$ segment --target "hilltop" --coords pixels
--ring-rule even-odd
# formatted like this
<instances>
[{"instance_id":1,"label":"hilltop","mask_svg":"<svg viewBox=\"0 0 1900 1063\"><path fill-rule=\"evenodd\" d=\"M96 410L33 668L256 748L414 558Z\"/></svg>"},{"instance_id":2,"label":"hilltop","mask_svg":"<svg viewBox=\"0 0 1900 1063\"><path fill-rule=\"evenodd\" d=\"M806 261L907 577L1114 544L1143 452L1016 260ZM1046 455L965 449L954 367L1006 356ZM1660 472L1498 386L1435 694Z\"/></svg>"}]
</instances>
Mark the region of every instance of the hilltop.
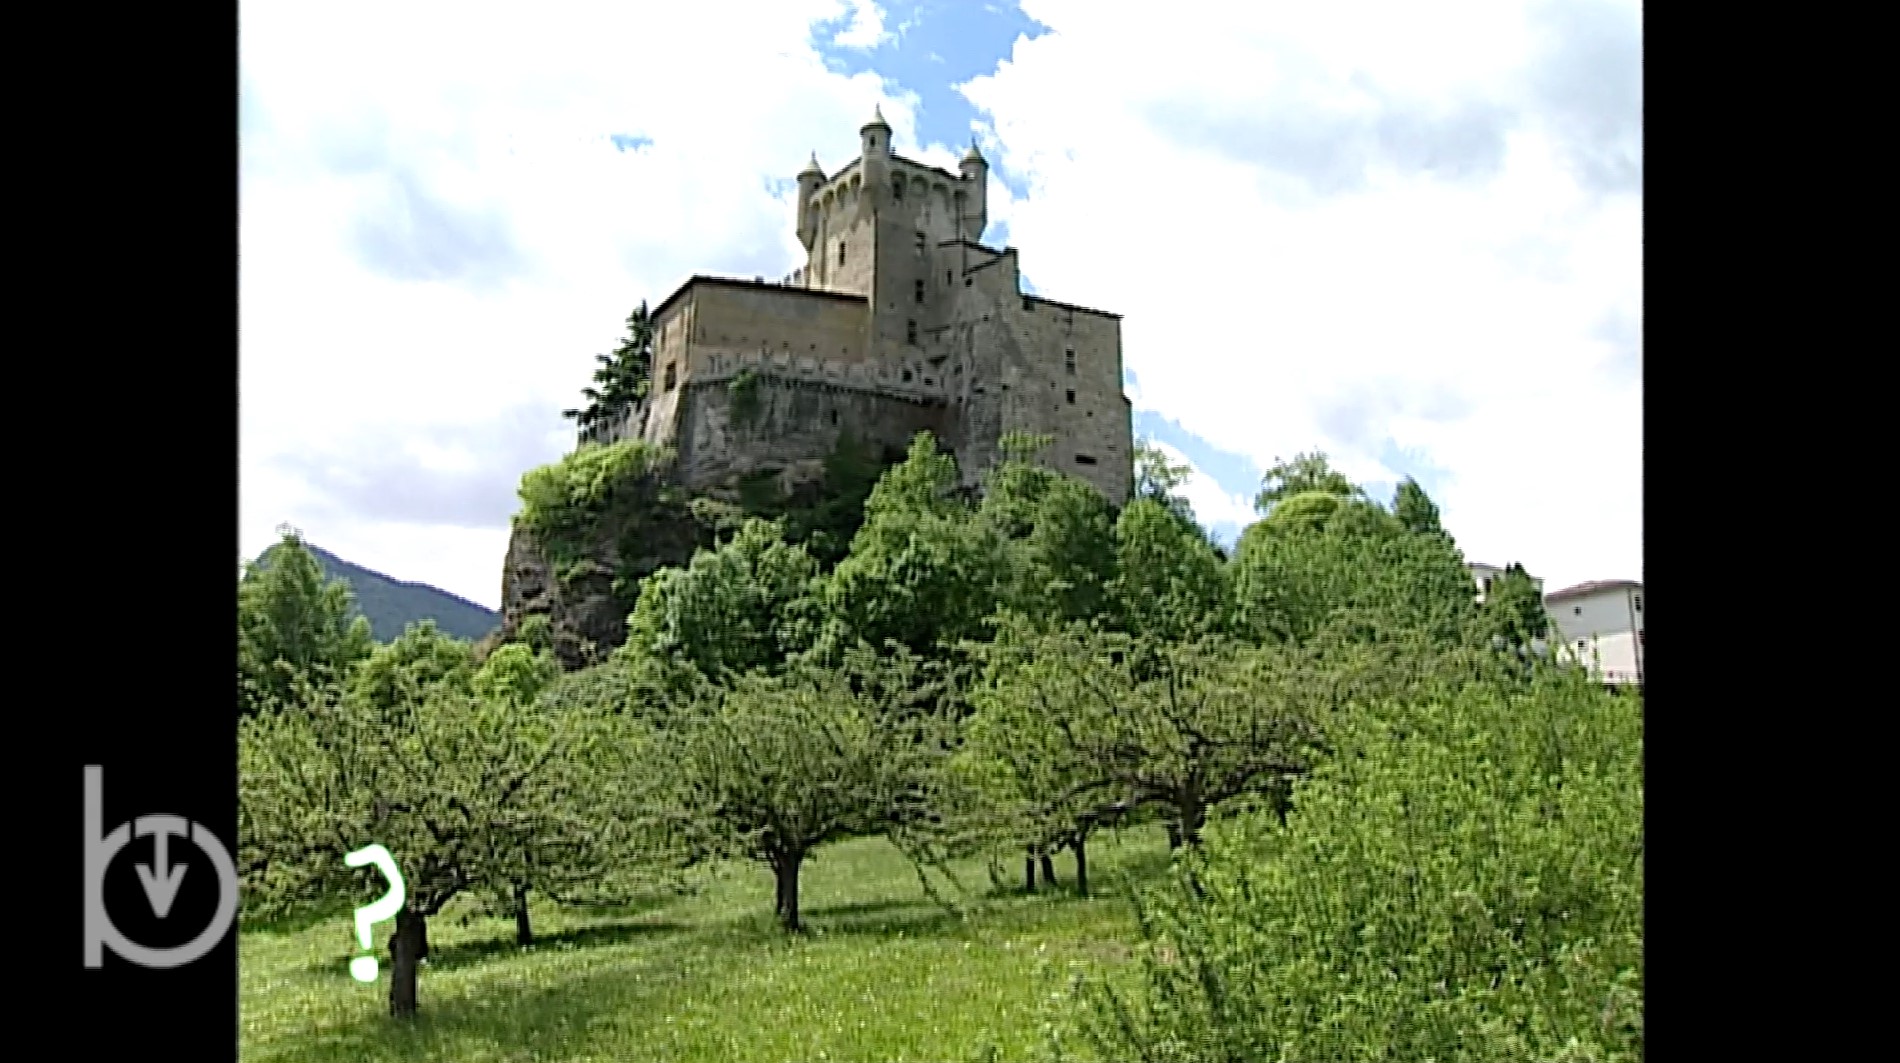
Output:
<instances>
[{"instance_id":1,"label":"hilltop","mask_svg":"<svg viewBox=\"0 0 1900 1063\"><path fill-rule=\"evenodd\" d=\"M423 620L434 620L438 629L457 638L478 641L500 627L501 614L430 585L403 581L355 564L319 548L305 544L322 567L326 578L346 581L356 599L358 611L369 620L375 640L385 643L399 637L407 625ZM274 545L258 558L266 566L278 546Z\"/></svg>"}]
</instances>

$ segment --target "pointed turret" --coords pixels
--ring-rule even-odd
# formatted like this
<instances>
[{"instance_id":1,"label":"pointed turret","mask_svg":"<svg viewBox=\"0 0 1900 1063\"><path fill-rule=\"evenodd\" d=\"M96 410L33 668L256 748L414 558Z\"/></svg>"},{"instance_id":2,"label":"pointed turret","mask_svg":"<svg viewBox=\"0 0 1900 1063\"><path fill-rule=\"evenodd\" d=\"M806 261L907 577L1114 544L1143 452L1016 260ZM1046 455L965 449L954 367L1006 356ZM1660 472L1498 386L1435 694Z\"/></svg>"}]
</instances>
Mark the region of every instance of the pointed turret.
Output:
<instances>
[{"instance_id":1,"label":"pointed turret","mask_svg":"<svg viewBox=\"0 0 1900 1063\"><path fill-rule=\"evenodd\" d=\"M891 127L883 119L880 105L875 108L873 118L861 128L862 153L867 157L890 154Z\"/></svg>"},{"instance_id":2,"label":"pointed turret","mask_svg":"<svg viewBox=\"0 0 1900 1063\"><path fill-rule=\"evenodd\" d=\"M958 164L964 186L962 228L964 238L971 241L980 241L987 226L987 190L988 164L978 149L974 136L970 146Z\"/></svg>"},{"instance_id":3,"label":"pointed turret","mask_svg":"<svg viewBox=\"0 0 1900 1063\"><path fill-rule=\"evenodd\" d=\"M817 160L814 152L808 165L797 177L798 196L797 215L797 232L808 253L813 246L817 233L818 210L814 200L825 179L825 175Z\"/></svg>"}]
</instances>

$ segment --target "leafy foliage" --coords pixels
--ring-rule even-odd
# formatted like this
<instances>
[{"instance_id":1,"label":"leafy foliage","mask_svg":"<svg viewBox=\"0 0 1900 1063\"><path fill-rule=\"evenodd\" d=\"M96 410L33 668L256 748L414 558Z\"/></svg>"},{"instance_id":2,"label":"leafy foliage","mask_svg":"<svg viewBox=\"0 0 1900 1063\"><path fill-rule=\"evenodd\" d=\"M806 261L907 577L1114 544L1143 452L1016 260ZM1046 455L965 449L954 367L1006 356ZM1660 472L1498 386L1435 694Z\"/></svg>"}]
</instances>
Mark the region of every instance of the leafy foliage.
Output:
<instances>
[{"instance_id":1,"label":"leafy foliage","mask_svg":"<svg viewBox=\"0 0 1900 1063\"><path fill-rule=\"evenodd\" d=\"M949 739L941 717L930 710L930 683L907 654L879 657L853 649L839 669L800 665L777 677L756 673L733 677L726 685L699 684L695 699L663 727L654 728L650 768L672 788L669 808L674 829L701 854L734 856L763 862L775 872L777 912L787 929L799 930L798 877L804 861L827 843L915 818Z\"/></svg>"},{"instance_id":2,"label":"leafy foliage","mask_svg":"<svg viewBox=\"0 0 1900 1063\"><path fill-rule=\"evenodd\" d=\"M818 621L813 591L819 568L803 547L785 542L779 525L751 519L731 541L712 551L700 551L686 569L664 569L647 579L629 623L629 637L622 654L685 662L709 678L779 667L787 657L808 648L816 636Z\"/></svg>"},{"instance_id":3,"label":"leafy foliage","mask_svg":"<svg viewBox=\"0 0 1900 1063\"><path fill-rule=\"evenodd\" d=\"M1254 1059L1339 1063L1380 1060L1636 1060L1642 1058L1642 749L1640 700L1607 694L1576 677L1546 672L1529 691L1447 684L1432 697L1382 705L1336 728L1341 749L1296 786L1295 809L1284 826L1255 813L1213 827L1204 855L1194 856L1141 911L1147 947L1137 983L1125 994L1098 980L1085 986L1078 1054L1087 1058L1186 1061Z\"/></svg>"},{"instance_id":4,"label":"leafy foliage","mask_svg":"<svg viewBox=\"0 0 1900 1063\"><path fill-rule=\"evenodd\" d=\"M1115 621L1124 631L1161 640L1190 638L1222 631L1228 624L1229 579L1226 566L1200 529L1152 498L1138 498L1122 511L1115 526L1117 557L1110 593Z\"/></svg>"},{"instance_id":5,"label":"leafy foliage","mask_svg":"<svg viewBox=\"0 0 1900 1063\"><path fill-rule=\"evenodd\" d=\"M1358 499L1363 497L1363 491L1342 474L1333 469L1324 454L1314 452L1300 454L1289 461L1277 461L1263 476L1262 487L1256 498L1256 509L1264 515L1270 513L1282 501L1304 494L1315 492L1337 496L1343 499Z\"/></svg>"},{"instance_id":6,"label":"leafy foliage","mask_svg":"<svg viewBox=\"0 0 1900 1063\"><path fill-rule=\"evenodd\" d=\"M865 521L854 538L850 552L824 582L820 597L834 622L827 632L826 652L835 656L837 645L894 643L926 657L967 639L979 638L1006 571L998 535L987 523L975 521L957 489L959 480L955 459L939 452L929 433L918 434L905 461L892 467L877 483L865 504Z\"/></svg>"}]
</instances>

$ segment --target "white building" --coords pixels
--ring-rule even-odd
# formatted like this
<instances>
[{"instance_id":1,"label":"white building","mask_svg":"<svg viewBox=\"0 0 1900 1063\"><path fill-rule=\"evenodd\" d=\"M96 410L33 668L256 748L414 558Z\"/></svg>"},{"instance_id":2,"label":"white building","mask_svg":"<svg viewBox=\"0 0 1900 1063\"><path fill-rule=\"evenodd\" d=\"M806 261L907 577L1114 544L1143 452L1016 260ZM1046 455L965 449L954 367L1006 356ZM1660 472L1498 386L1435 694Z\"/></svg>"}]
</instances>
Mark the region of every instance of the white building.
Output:
<instances>
[{"instance_id":1,"label":"white building","mask_svg":"<svg viewBox=\"0 0 1900 1063\"><path fill-rule=\"evenodd\" d=\"M1554 626L1553 638L1564 655L1583 663L1605 683L1642 685L1644 652L1643 585L1633 580L1591 581L1545 594L1545 605Z\"/></svg>"}]
</instances>

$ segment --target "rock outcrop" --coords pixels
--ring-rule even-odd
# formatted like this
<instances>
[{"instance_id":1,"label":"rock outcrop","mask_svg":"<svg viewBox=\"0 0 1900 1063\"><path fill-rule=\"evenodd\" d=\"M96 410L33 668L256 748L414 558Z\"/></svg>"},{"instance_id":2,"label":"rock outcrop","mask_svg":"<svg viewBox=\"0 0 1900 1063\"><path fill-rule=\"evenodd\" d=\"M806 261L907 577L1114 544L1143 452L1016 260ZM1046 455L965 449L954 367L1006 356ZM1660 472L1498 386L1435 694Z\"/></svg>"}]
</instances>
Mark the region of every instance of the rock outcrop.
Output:
<instances>
[{"instance_id":1,"label":"rock outcrop","mask_svg":"<svg viewBox=\"0 0 1900 1063\"><path fill-rule=\"evenodd\" d=\"M556 542L517 521L511 535L503 572L501 642L514 638L528 616L546 616L555 653L570 672L600 661L626 641L626 622L636 600L640 580L663 567L687 565L697 548L714 545L714 529L695 516L694 509L656 474L649 474L623 493L593 521L567 532Z\"/></svg>"}]
</instances>

